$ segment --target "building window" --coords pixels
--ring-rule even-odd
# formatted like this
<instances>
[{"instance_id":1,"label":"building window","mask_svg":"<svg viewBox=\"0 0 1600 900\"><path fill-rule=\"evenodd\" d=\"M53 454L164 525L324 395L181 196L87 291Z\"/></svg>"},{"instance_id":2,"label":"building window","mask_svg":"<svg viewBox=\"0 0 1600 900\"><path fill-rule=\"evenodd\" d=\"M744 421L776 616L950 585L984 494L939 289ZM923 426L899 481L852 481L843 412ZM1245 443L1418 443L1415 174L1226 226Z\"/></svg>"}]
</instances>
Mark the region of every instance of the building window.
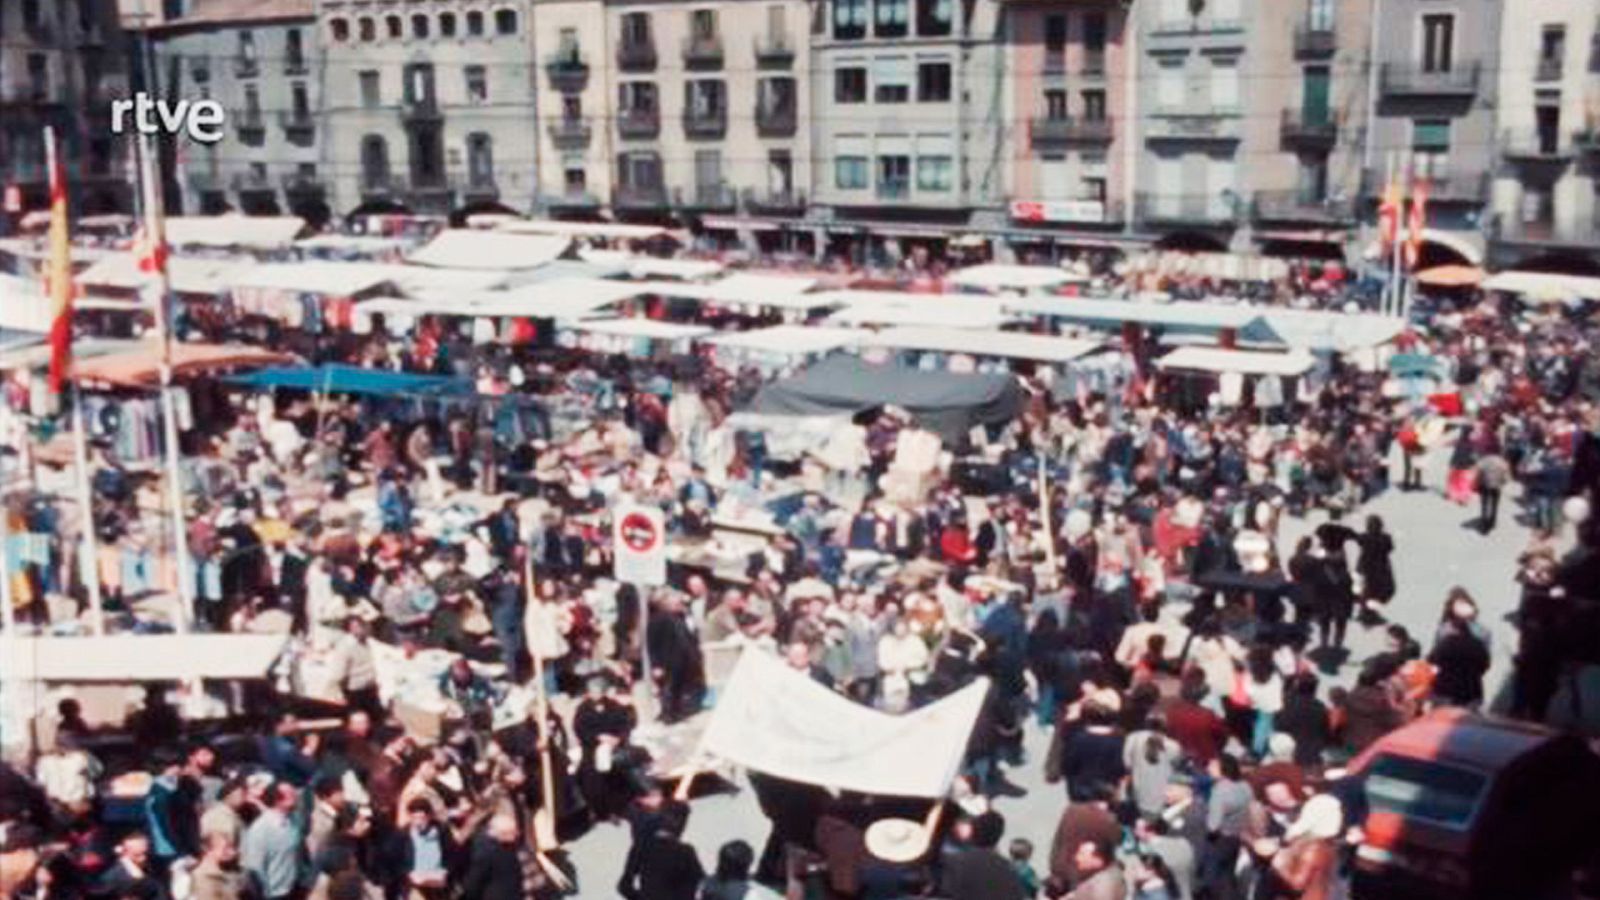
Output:
<instances>
[{"instance_id":1,"label":"building window","mask_svg":"<svg viewBox=\"0 0 1600 900\"><path fill-rule=\"evenodd\" d=\"M910 195L911 157L905 155L894 155L880 155L877 160L877 193L880 198L893 199L904 199Z\"/></svg>"},{"instance_id":2,"label":"building window","mask_svg":"<svg viewBox=\"0 0 1600 900\"><path fill-rule=\"evenodd\" d=\"M945 154L935 156L919 156L917 160L917 191L948 192L953 187L953 159Z\"/></svg>"},{"instance_id":3,"label":"building window","mask_svg":"<svg viewBox=\"0 0 1600 900\"><path fill-rule=\"evenodd\" d=\"M485 103L489 99L487 71L483 65L472 65L465 68L465 76L466 92L469 102L478 103Z\"/></svg>"},{"instance_id":4,"label":"building window","mask_svg":"<svg viewBox=\"0 0 1600 900\"><path fill-rule=\"evenodd\" d=\"M1450 72L1453 67L1453 49L1454 15L1447 13L1426 14L1422 18L1422 52L1421 67L1424 72Z\"/></svg>"},{"instance_id":5,"label":"building window","mask_svg":"<svg viewBox=\"0 0 1600 900\"><path fill-rule=\"evenodd\" d=\"M245 85L244 96L246 117L253 120L261 118L261 108L259 90L255 84Z\"/></svg>"},{"instance_id":6,"label":"building window","mask_svg":"<svg viewBox=\"0 0 1600 900\"><path fill-rule=\"evenodd\" d=\"M1044 46L1046 53L1064 53L1068 38L1068 17L1063 14L1053 14L1046 17L1044 33Z\"/></svg>"},{"instance_id":7,"label":"building window","mask_svg":"<svg viewBox=\"0 0 1600 900\"><path fill-rule=\"evenodd\" d=\"M652 40L649 13L624 13L621 20L621 39L623 44L637 47L649 45Z\"/></svg>"},{"instance_id":8,"label":"building window","mask_svg":"<svg viewBox=\"0 0 1600 900\"><path fill-rule=\"evenodd\" d=\"M698 40L711 40L716 38L717 30L716 11L711 9L696 9L691 12L690 26L691 37Z\"/></svg>"},{"instance_id":9,"label":"building window","mask_svg":"<svg viewBox=\"0 0 1600 900\"><path fill-rule=\"evenodd\" d=\"M502 36L516 35L518 28L518 19L517 14L514 10L506 9L496 10L494 17L496 33Z\"/></svg>"},{"instance_id":10,"label":"building window","mask_svg":"<svg viewBox=\"0 0 1600 900\"><path fill-rule=\"evenodd\" d=\"M381 105L380 76L377 70L365 70L358 73L359 92L362 106L369 109L376 108Z\"/></svg>"},{"instance_id":11,"label":"building window","mask_svg":"<svg viewBox=\"0 0 1600 900\"><path fill-rule=\"evenodd\" d=\"M479 37L483 36L485 29L485 22L483 12L474 10L466 13L465 21L467 35L473 37Z\"/></svg>"},{"instance_id":12,"label":"building window","mask_svg":"<svg viewBox=\"0 0 1600 900\"><path fill-rule=\"evenodd\" d=\"M1448 119L1415 119L1412 124L1413 171L1418 177L1434 179L1447 177L1452 125Z\"/></svg>"},{"instance_id":13,"label":"building window","mask_svg":"<svg viewBox=\"0 0 1600 900\"><path fill-rule=\"evenodd\" d=\"M570 196L581 195L587 192L587 167L586 162L581 153L575 153L563 157L563 191Z\"/></svg>"},{"instance_id":14,"label":"building window","mask_svg":"<svg viewBox=\"0 0 1600 900\"><path fill-rule=\"evenodd\" d=\"M790 195L793 191L793 160L790 151L786 149L773 149L768 152L767 183L769 193L774 196L783 197Z\"/></svg>"},{"instance_id":15,"label":"building window","mask_svg":"<svg viewBox=\"0 0 1600 900\"><path fill-rule=\"evenodd\" d=\"M30 53L27 57L27 68L34 99L43 100L50 98L50 84L48 58L45 54L37 53Z\"/></svg>"},{"instance_id":16,"label":"building window","mask_svg":"<svg viewBox=\"0 0 1600 900\"><path fill-rule=\"evenodd\" d=\"M349 22L343 18L334 18L329 21L330 38L336 43L343 43L348 41L350 36Z\"/></svg>"},{"instance_id":17,"label":"building window","mask_svg":"<svg viewBox=\"0 0 1600 900\"><path fill-rule=\"evenodd\" d=\"M1102 88L1082 91L1083 111L1083 118L1087 121L1099 122L1106 120L1106 93Z\"/></svg>"},{"instance_id":18,"label":"building window","mask_svg":"<svg viewBox=\"0 0 1600 900\"><path fill-rule=\"evenodd\" d=\"M297 28L287 30L285 34L287 62L292 65L300 65L304 63L304 55L303 36L301 30Z\"/></svg>"},{"instance_id":19,"label":"building window","mask_svg":"<svg viewBox=\"0 0 1600 900\"><path fill-rule=\"evenodd\" d=\"M793 115L796 110L796 81L790 77L769 77L758 80L757 102L759 110L768 115Z\"/></svg>"},{"instance_id":20,"label":"building window","mask_svg":"<svg viewBox=\"0 0 1600 900\"><path fill-rule=\"evenodd\" d=\"M695 186L700 194L707 195L723 186L722 165L722 156L720 151L715 149L704 149L695 151L694 160Z\"/></svg>"},{"instance_id":21,"label":"building window","mask_svg":"<svg viewBox=\"0 0 1600 900\"><path fill-rule=\"evenodd\" d=\"M298 119L304 120L310 116L310 107L308 90L305 82L294 82L291 87L291 108L293 116Z\"/></svg>"},{"instance_id":22,"label":"building window","mask_svg":"<svg viewBox=\"0 0 1600 900\"><path fill-rule=\"evenodd\" d=\"M390 170L386 143L384 138L378 135L368 135L363 138L361 146L361 164L363 187L370 188L387 186Z\"/></svg>"},{"instance_id":23,"label":"building window","mask_svg":"<svg viewBox=\"0 0 1600 900\"><path fill-rule=\"evenodd\" d=\"M726 114L726 95L724 83L719 79L700 79L685 82L685 106L690 115L703 118L716 117Z\"/></svg>"},{"instance_id":24,"label":"building window","mask_svg":"<svg viewBox=\"0 0 1600 900\"><path fill-rule=\"evenodd\" d=\"M909 103L914 75L910 60L905 57L888 57L874 60L873 71L873 95L875 103L890 104Z\"/></svg>"},{"instance_id":25,"label":"building window","mask_svg":"<svg viewBox=\"0 0 1600 900\"><path fill-rule=\"evenodd\" d=\"M660 157L656 154L645 152L620 154L619 159L618 181L621 186L639 189L659 189L662 184Z\"/></svg>"},{"instance_id":26,"label":"building window","mask_svg":"<svg viewBox=\"0 0 1600 900\"><path fill-rule=\"evenodd\" d=\"M843 40L858 39L866 37L868 15L867 0L833 0L833 24L834 38Z\"/></svg>"},{"instance_id":27,"label":"building window","mask_svg":"<svg viewBox=\"0 0 1600 900\"><path fill-rule=\"evenodd\" d=\"M909 33L909 0L874 0L875 13L874 18L874 36L879 37L900 37Z\"/></svg>"},{"instance_id":28,"label":"building window","mask_svg":"<svg viewBox=\"0 0 1600 900\"><path fill-rule=\"evenodd\" d=\"M438 28L440 37L445 38L452 38L456 36L457 28L457 20L455 14L451 12L444 12L439 15Z\"/></svg>"},{"instance_id":29,"label":"building window","mask_svg":"<svg viewBox=\"0 0 1600 900\"><path fill-rule=\"evenodd\" d=\"M492 143L491 136L485 133L474 133L467 136L467 159L469 182L475 186L480 186L494 184Z\"/></svg>"},{"instance_id":30,"label":"building window","mask_svg":"<svg viewBox=\"0 0 1600 900\"><path fill-rule=\"evenodd\" d=\"M623 112L636 113L651 113L657 109L657 87L655 83L647 81L632 81L619 84L619 106Z\"/></svg>"},{"instance_id":31,"label":"building window","mask_svg":"<svg viewBox=\"0 0 1600 900\"><path fill-rule=\"evenodd\" d=\"M1068 93L1066 89L1058 88L1044 90L1045 114L1048 119L1056 121L1066 120L1069 116L1068 107Z\"/></svg>"},{"instance_id":32,"label":"building window","mask_svg":"<svg viewBox=\"0 0 1600 900\"><path fill-rule=\"evenodd\" d=\"M1561 25L1545 26L1541 33L1540 52L1538 67L1538 80L1558 80L1561 76L1565 52L1566 28Z\"/></svg>"},{"instance_id":33,"label":"building window","mask_svg":"<svg viewBox=\"0 0 1600 900\"><path fill-rule=\"evenodd\" d=\"M404 28L403 19L398 15L387 15L385 19L387 37L391 40L402 40L404 36Z\"/></svg>"},{"instance_id":34,"label":"building window","mask_svg":"<svg viewBox=\"0 0 1600 900\"><path fill-rule=\"evenodd\" d=\"M1211 110L1216 111L1231 112L1240 109L1240 73L1237 59L1213 59L1210 72L1209 87Z\"/></svg>"},{"instance_id":35,"label":"building window","mask_svg":"<svg viewBox=\"0 0 1600 900\"><path fill-rule=\"evenodd\" d=\"M430 20L428 16L424 14L414 14L411 18L412 36L416 39L427 39L430 34Z\"/></svg>"},{"instance_id":36,"label":"building window","mask_svg":"<svg viewBox=\"0 0 1600 900\"><path fill-rule=\"evenodd\" d=\"M1309 30L1316 32L1330 32L1334 31L1335 19L1334 0L1311 0L1308 18Z\"/></svg>"},{"instance_id":37,"label":"building window","mask_svg":"<svg viewBox=\"0 0 1600 900\"><path fill-rule=\"evenodd\" d=\"M843 67L835 70L835 82L834 99L837 104L857 104L867 102L867 73L864 67Z\"/></svg>"},{"instance_id":38,"label":"building window","mask_svg":"<svg viewBox=\"0 0 1600 900\"><path fill-rule=\"evenodd\" d=\"M1108 29L1106 15L1102 12L1085 12L1083 19L1083 41L1086 52L1090 54L1103 54L1106 50Z\"/></svg>"},{"instance_id":39,"label":"building window","mask_svg":"<svg viewBox=\"0 0 1600 900\"><path fill-rule=\"evenodd\" d=\"M1080 179L1081 189L1080 195L1082 199L1104 203L1107 198L1107 180L1102 177L1084 177Z\"/></svg>"},{"instance_id":40,"label":"building window","mask_svg":"<svg viewBox=\"0 0 1600 900\"><path fill-rule=\"evenodd\" d=\"M869 185L868 174L868 159L864 156L837 156L835 160L835 183L837 188L843 190L859 190L866 189Z\"/></svg>"},{"instance_id":41,"label":"building window","mask_svg":"<svg viewBox=\"0 0 1600 900\"><path fill-rule=\"evenodd\" d=\"M922 36L948 36L952 33L954 0L916 0L917 7L917 35Z\"/></svg>"},{"instance_id":42,"label":"building window","mask_svg":"<svg viewBox=\"0 0 1600 900\"><path fill-rule=\"evenodd\" d=\"M951 65L946 62L925 62L918 64L917 100L924 103L947 102L951 99Z\"/></svg>"}]
</instances>

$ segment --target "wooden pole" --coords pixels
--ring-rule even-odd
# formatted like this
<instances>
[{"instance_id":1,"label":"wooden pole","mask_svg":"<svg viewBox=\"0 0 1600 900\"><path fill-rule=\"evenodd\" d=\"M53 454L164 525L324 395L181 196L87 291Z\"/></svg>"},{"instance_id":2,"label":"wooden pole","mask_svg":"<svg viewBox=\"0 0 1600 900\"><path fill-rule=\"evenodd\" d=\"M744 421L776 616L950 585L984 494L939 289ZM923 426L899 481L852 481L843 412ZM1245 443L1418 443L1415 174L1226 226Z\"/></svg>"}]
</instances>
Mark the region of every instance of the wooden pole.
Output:
<instances>
[{"instance_id":1,"label":"wooden pole","mask_svg":"<svg viewBox=\"0 0 1600 900\"><path fill-rule=\"evenodd\" d=\"M541 788L542 806L534 813L532 830L539 847L559 846L556 829L556 805L548 717L549 709L544 680L544 667L542 659L537 652L529 652L534 664L535 712L537 718L538 750L540 758ZM538 601L534 587L534 569L531 552L525 555L524 566L526 601L530 608Z\"/></svg>"}]
</instances>

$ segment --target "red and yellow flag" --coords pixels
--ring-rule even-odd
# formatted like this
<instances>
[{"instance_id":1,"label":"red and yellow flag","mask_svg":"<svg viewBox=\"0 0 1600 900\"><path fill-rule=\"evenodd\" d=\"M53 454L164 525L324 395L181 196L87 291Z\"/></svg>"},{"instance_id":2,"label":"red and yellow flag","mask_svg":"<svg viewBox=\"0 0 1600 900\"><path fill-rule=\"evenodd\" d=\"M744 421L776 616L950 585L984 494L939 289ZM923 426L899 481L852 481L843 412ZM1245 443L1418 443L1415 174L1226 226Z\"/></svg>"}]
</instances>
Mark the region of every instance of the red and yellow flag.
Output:
<instances>
[{"instance_id":1,"label":"red and yellow flag","mask_svg":"<svg viewBox=\"0 0 1600 900\"><path fill-rule=\"evenodd\" d=\"M48 288L52 307L52 317L49 341L51 349L49 387L52 393L61 394L70 365L72 334L72 302L74 290L70 258L70 244L67 183L54 129L47 128L45 134L50 192L50 210Z\"/></svg>"},{"instance_id":2,"label":"red and yellow flag","mask_svg":"<svg viewBox=\"0 0 1600 900\"><path fill-rule=\"evenodd\" d=\"M1427 216L1428 182L1424 180L1417 180L1413 185L1409 220L1407 227L1407 238L1404 246L1406 267L1415 269L1419 264L1424 232L1426 228Z\"/></svg>"},{"instance_id":3,"label":"red and yellow flag","mask_svg":"<svg viewBox=\"0 0 1600 900\"><path fill-rule=\"evenodd\" d=\"M1391 251L1398 239L1403 200L1400 185L1395 181L1391 180L1386 187L1378 209L1379 226L1381 246L1385 256Z\"/></svg>"}]
</instances>

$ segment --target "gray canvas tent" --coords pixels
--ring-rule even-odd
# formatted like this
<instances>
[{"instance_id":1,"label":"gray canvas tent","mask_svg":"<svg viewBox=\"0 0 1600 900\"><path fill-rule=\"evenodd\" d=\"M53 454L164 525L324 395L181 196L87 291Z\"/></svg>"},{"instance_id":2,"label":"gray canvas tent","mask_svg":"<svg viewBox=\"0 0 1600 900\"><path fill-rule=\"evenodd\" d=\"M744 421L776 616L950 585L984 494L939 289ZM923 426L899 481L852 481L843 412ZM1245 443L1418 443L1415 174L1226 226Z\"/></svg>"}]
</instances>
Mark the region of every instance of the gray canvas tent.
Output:
<instances>
[{"instance_id":1,"label":"gray canvas tent","mask_svg":"<svg viewBox=\"0 0 1600 900\"><path fill-rule=\"evenodd\" d=\"M767 415L815 416L852 414L880 406L897 406L910 413L918 425L938 434L949 445L963 445L972 426L1008 423L1023 408L1022 391L1013 376L1000 374L963 374L868 363L851 355L838 355L820 361L789 378L769 384L756 395L751 411Z\"/></svg>"}]
</instances>

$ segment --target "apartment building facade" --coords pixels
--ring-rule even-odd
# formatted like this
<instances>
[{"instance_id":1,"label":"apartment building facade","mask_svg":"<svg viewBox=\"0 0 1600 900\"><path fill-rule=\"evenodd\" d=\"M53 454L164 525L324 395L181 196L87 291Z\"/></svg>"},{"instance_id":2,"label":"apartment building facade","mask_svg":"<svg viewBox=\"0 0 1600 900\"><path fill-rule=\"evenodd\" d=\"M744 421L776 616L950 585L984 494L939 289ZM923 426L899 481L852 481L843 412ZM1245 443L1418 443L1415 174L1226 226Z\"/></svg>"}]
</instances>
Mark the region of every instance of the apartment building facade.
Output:
<instances>
[{"instance_id":1,"label":"apartment building facade","mask_svg":"<svg viewBox=\"0 0 1600 900\"><path fill-rule=\"evenodd\" d=\"M740 219L793 219L803 214L810 169L810 134L802 127L810 89L806 5L798 0L723 0L707 3L624 0L542 0L536 3L535 55L540 62L541 152L540 207L553 214L580 214L606 208L617 218L635 221L691 220L712 231L741 231Z\"/></svg>"},{"instance_id":2,"label":"apartment building facade","mask_svg":"<svg viewBox=\"0 0 1600 900\"><path fill-rule=\"evenodd\" d=\"M524 0L316 0L317 29L325 60L321 87L326 135L322 142L321 166L331 206L340 213L394 211L457 216L480 211L525 212L532 208L537 187L536 77L532 56L532 4Z\"/></svg>"},{"instance_id":3,"label":"apartment building facade","mask_svg":"<svg viewBox=\"0 0 1600 900\"><path fill-rule=\"evenodd\" d=\"M1489 231L1491 263L1508 268L1537 262L1558 268L1577 267L1591 272L1600 262L1600 77L1600 11L1591 0L1551 0L1507 10L1500 27L1500 58L1505 62L1498 68L1498 151Z\"/></svg>"},{"instance_id":4,"label":"apartment building facade","mask_svg":"<svg viewBox=\"0 0 1600 900\"><path fill-rule=\"evenodd\" d=\"M334 212L328 201L329 173L322 160L326 133L321 95L322 64L312 0L270 0L245 5L234 0L194 0L147 30L155 77L162 96L188 100L213 99L226 109L226 130L221 141L208 145L185 141L172 153L173 179L181 196L173 211L208 214L231 210L256 215L296 214L319 226L330 219Z\"/></svg>"},{"instance_id":5,"label":"apartment building facade","mask_svg":"<svg viewBox=\"0 0 1600 900\"><path fill-rule=\"evenodd\" d=\"M1281 0L1254 5L1255 25L1243 69L1246 102L1242 157L1250 207L1251 236L1257 249L1294 255L1342 257L1358 222L1363 171L1370 136L1372 0Z\"/></svg>"},{"instance_id":6,"label":"apartment building facade","mask_svg":"<svg viewBox=\"0 0 1600 900\"><path fill-rule=\"evenodd\" d=\"M903 249L902 241L944 238L969 227L1002 226L1006 217L1010 102L1008 62L999 0L826 0L813 6L810 124L816 159L809 216L818 236L837 245L863 244L870 239L894 241L890 249Z\"/></svg>"},{"instance_id":7,"label":"apartment building facade","mask_svg":"<svg viewBox=\"0 0 1600 900\"><path fill-rule=\"evenodd\" d=\"M13 213L48 208L49 196L44 129L55 128L67 172L74 207L79 214L130 212L133 204L127 155L129 145L111 134L111 102L127 95L128 85L117 7L112 0L0 0L0 186Z\"/></svg>"},{"instance_id":8,"label":"apartment building facade","mask_svg":"<svg viewBox=\"0 0 1600 900\"><path fill-rule=\"evenodd\" d=\"M1422 261L1424 266L1441 262L1482 262L1491 171L1497 162L1498 72L1502 64L1498 34L1503 20L1529 14L1530 4L1508 4L1498 0L1381 0L1373 43L1375 107L1372 156L1362 178L1364 207L1372 211L1383 191L1391 162L1428 182L1428 233Z\"/></svg>"},{"instance_id":9,"label":"apartment building facade","mask_svg":"<svg viewBox=\"0 0 1600 900\"><path fill-rule=\"evenodd\" d=\"M1009 83L1008 217L1010 226L1067 240L1077 231L1093 238L1120 231L1127 220L1126 191L1131 178L1130 155L1133 134L1127 5L1119 0L1005 0L1005 17Z\"/></svg>"}]
</instances>

